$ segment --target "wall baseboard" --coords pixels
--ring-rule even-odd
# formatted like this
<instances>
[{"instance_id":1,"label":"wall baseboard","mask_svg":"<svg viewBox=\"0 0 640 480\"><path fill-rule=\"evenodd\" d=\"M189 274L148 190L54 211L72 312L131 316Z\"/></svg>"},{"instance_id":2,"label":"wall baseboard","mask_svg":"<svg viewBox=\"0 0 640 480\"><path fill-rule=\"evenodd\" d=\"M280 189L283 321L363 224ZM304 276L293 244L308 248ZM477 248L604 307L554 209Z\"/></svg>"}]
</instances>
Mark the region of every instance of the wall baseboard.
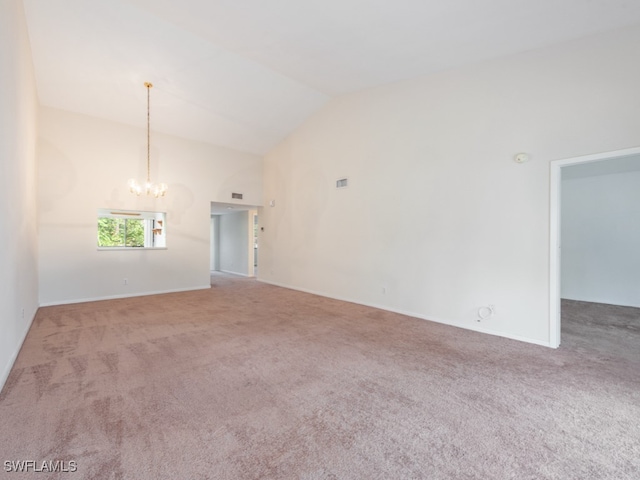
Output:
<instances>
[{"instance_id":1,"label":"wall baseboard","mask_svg":"<svg viewBox=\"0 0 640 480\"><path fill-rule=\"evenodd\" d=\"M2 391L13 367L26 338L38 311L37 307L36 309L27 325L22 334L19 342L3 371L0 377L0 392Z\"/></svg>"},{"instance_id":2,"label":"wall baseboard","mask_svg":"<svg viewBox=\"0 0 640 480\"><path fill-rule=\"evenodd\" d=\"M52 302L41 303L39 307L43 307L81 303L126 298L164 294L200 290L212 288L210 284L205 286L193 287L158 291L154 291L126 294L97 297L92 297Z\"/></svg>"},{"instance_id":3,"label":"wall baseboard","mask_svg":"<svg viewBox=\"0 0 640 480\"><path fill-rule=\"evenodd\" d=\"M426 315L420 313L402 310L371 303L356 301L346 298L308 289L296 287L280 283L258 278L259 282L316 295L365 306L395 313L433 322L486 334L497 336L523 342L551 348L555 348L550 343L516 335L468 324Z\"/></svg>"},{"instance_id":4,"label":"wall baseboard","mask_svg":"<svg viewBox=\"0 0 640 480\"><path fill-rule=\"evenodd\" d=\"M219 270L219 272L245 277L249 278L253 278L255 276L242 273L225 270Z\"/></svg>"}]
</instances>

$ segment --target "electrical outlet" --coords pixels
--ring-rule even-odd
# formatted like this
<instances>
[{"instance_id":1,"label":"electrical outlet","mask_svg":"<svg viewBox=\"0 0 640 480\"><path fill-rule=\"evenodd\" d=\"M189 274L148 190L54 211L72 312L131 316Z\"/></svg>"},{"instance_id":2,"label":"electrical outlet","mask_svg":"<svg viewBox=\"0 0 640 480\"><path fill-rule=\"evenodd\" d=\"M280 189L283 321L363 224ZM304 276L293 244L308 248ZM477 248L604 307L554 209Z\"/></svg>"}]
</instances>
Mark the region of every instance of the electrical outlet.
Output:
<instances>
[{"instance_id":1,"label":"electrical outlet","mask_svg":"<svg viewBox=\"0 0 640 480\"><path fill-rule=\"evenodd\" d=\"M21 318L23 318L24 320L25 314L25 310L23 307L21 310Z\"/></svg>"},{"instance_id":2,"label":"electrical outlet","mask_svg":"<svg viewBox=\"0 0 640 480\"><path fill-rule=\"evenodd\" d=\"M128 279L126 278L124 278L123 283L123 285L128 285Z\"/></svg>"},{"instance_id":3,"label":"electrical outlet","mask_svg":"<svg viewBox=\"0 0 640 480\"><path fill-rule=\"evenodd\" d=\"M384 285L382 288L382 294L386 294L387 293L387 289Z\"/></svg>"}]
</instances>

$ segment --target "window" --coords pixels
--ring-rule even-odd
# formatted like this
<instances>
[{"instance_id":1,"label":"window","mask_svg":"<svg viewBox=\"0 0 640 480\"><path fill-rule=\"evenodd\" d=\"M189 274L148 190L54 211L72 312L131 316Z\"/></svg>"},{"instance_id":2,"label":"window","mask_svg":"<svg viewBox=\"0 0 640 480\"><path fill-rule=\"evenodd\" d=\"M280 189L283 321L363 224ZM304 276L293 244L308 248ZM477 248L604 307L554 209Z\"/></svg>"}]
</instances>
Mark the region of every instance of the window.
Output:
<instances>
[{"instance_id":1,"label":"window","mask_svg":"<svg viewBox=\"0 0 640 480\"><path fill-rule=\"evenodd\" d=\"M166 228L165 213L161 212L130 211L98 209L98 216L97 243L98 249L143 249L166 248Z\"/></svg>"}]
</instances>

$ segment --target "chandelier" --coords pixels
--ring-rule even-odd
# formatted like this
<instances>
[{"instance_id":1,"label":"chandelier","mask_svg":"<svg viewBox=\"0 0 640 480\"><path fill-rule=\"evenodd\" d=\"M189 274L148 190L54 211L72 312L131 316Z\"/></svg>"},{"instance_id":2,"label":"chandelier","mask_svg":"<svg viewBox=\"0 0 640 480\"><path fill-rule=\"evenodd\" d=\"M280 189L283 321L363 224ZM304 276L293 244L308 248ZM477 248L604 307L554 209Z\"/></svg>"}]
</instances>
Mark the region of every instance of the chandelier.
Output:
<instances>
[{"instance_id":1,"label":"chandelier","mask_svg":"<svg viewBox=\"0 0 640 480\"><path fill-rule=\"evenodd\" d=\"M149 109L150 101L150 90L153 85L148 82L143 83L147 89L147 177L146 182L142 183L134 179L129 179L128 184L131 193L133 193L139 196L143 192L147 195L152 195L157 198L163 196L167 193L168 187L166 183L152 183L150 177L150 107Z\"/></svg>"}]
</instances>

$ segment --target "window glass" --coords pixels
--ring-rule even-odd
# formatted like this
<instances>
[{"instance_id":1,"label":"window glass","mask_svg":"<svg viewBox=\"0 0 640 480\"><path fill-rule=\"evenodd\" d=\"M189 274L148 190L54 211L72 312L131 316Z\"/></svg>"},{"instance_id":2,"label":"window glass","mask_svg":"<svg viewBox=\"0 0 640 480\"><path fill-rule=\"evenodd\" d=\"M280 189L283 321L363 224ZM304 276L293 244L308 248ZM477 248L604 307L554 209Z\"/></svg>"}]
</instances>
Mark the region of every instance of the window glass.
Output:
<instances>
[{"instance_id":1,"label":"window glass","mask_svg":"<svg viewBox=\"0 0 640 480\"><path fill-rule=\"evenodd\" d=\"M154 248L166 248L166 221L164 212L126 211L116 210L98 209L97 247L101 249Z\"/></svg>"}]
</instances>

